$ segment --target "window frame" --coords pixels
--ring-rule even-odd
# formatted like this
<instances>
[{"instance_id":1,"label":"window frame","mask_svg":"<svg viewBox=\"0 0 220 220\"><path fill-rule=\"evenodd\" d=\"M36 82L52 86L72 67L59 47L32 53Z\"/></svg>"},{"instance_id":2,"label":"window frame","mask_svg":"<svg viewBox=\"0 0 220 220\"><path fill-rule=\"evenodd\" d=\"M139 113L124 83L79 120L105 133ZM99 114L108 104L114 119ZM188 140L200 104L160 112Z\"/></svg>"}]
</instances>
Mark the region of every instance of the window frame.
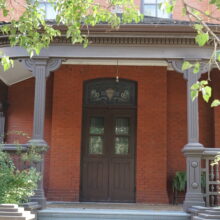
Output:
<instances>
[{"instance_id":1,"label":"window frame","mask_svg":"<svg viewBox=\"0 0 220 220\"><path fill-rule=\"evenodd\" d=\"M38 1L39 5L39 6L44 5L45 7L45 20L55 20L56 18L56 13L54 10L55 14L55 17L53 18L48 18L50 13L49 12L48 5L51 5L52 7L52 3L48 2L48 0L40 0Z\"/></svg>"},{"instance_id":2,"label":"window frame","mask_svg":"<svg viewBox=\"0 0 220 220\"><path fill-rule=\"evenodd\" d=\"M141 6L140 10L141 8L141 13L144 14L144 6L147 5L155 5L156 6L155 11L156 9L155 15L156 13L156 16L152 16L150 17L161 18L168 19L172 19L172 14L168 14L170 15L167 17L158 17L158 10L159 4L162 2L158 2L161 0L155 0L156 3L145 3L145 0L141 0ZM151 16L149 15L143 15L146 16Z\"/></svg>"}]
</instances>

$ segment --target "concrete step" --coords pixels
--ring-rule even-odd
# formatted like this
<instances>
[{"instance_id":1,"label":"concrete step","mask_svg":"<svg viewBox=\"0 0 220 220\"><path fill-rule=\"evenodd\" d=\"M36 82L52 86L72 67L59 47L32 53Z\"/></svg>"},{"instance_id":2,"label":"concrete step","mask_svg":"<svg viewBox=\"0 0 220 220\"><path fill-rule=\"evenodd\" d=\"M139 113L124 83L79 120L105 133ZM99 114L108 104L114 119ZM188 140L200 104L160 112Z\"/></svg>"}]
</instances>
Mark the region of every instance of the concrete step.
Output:
<instances>
[{"instance_id":1,"label":"concrete step","mask_svg":"<svg viewBox=\"0 0 220 220\"><path fill-rule=\"evenodd\" d=\"M35 216L31 214L32 215L24 216L0 216L0 220L31 220L35 219Z\"/></svg>"},{"instance_id":2,"label":"concrete step","mask_svg":"<svg viewBox=\"0 0 220 220\"><path fill-rule=\"evenodd\" d=\"M12 208L13 209L14 208L18 208L18 205L16 204L0 204L0 208Z\"/></svg>"},{"instance_id":3,"label":"concrete step","mask_svg":"<svg viewBox=\"0 0 220 220\"><path fill-rule=\"evenodd\" d=\"M85 208L87 209L77 208L47 208L49 209L40 210L38 213L38 220L66 220L64 219L73 220L81 220L79 219L88 220L190 220L191 218L190 214L188 214L182 211L158 211L136 210L114 209L93 209Z\"/></svg>"},{"instance_id":4,"label":"concrete step","mask_svg":"<svg viewBox=\"0 0 220 220\"><path fill-rule=\"evenodd\" d=\"M216 209L211 209L213 210L206 210L205 213L208 213L212 215L219 215L220 217L220 210Z\"/></svg>"},{"instance_id":5,"label":"concrete step","mask_svg":"<svg viewBox=\"0 0 220 220\"><path fill-rule=\"evenodd\" d=\"M21 216L24 214L21 212L6 212L0 211L0 216Z\"/></svg>"},{"instance_id":6,"label":"concrete step","mask_svg":"<svg viewBox=\"0 0 220 220\"><path fill-rule=\"evenodd\" d=\"M30 215L31 214L30 211L20 212L4 212L0 211L0 216L17 216Z\"/></svg>"},{"instance_id":7,"label":"concrete step","mask_svg":"<svg viewBox=\"0 0 220 220\"><path fill-rule=\"evenodd\" d=\"M199 213L199 215L198 216L203 218L206 219L220 219L220 215L212 215L205 213Z\"/></svg>"},{"instance_id":8,"label":"concrete step","mask_svg":"<svg viewBox=\"0 0 220 220\"><path fill-rule=\"evenodd\" d=\"M195 216L191 219L194 220L208 220L206 219L215 220L219 220L219 217L214 219L206 218L201 217L197 216Z\"/></svg>"},{"instance_id":9,"label":"concrete step","mask_svg":"<svg viewBox=\"0 0 220 220\"><path fill-rule=\"evenodd\" d=\"M20 208L16 205L12 204L3 204L1 205L0 206L0 220L31 220L35 219L35 215L31 214L30 211L24 211L24 208Z\"/></svg>"},{"instance_id":10,"label":"concrete step","mask_svg":"<svg viewBox=\"0 0 220 220\"><path fill-rule=\"evenodd\" d=\"M0 212L23 212L24 210L25 209L21 207L17 208L12 209L14 208L8 208L4 207L6 208L2 207L2 209L0 206Z\"/></svg>"}]
</instances>

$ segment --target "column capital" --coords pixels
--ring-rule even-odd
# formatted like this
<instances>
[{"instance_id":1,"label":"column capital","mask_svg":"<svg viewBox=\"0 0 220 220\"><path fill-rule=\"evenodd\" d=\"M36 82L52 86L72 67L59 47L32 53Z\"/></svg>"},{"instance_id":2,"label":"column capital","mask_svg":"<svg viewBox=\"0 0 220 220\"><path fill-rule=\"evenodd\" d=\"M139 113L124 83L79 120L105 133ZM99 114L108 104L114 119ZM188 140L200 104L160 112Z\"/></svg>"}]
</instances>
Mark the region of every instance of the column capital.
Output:
<instances>
[{"instance_id":1,"label":"column capital","mask_svg":"<svg viewBox=\"0 0 220 220\"><path fill-rule=\"evenodd\" d=\"M40 57L33 57L35 58L31 58L23 59L22 62L26 68L32 72L35 77L38 72L37 69L37 67L44 67L45 69L45 76L48 77L50 73L51 72L57 70L60 66L62 62L62 60L58 58Z\"/></svg>"},{"instance_id":2,"label":"column capital","mask_svg":"<svg viewBox=\"0 0 220 220\"><path fill-rule=\"evenodd\" d=\"M185 60L174 60L170 61L172 67L175 71L183 74L184 79L188 80L190 76L188 75L193 74L198 76L195 78L199 79L200 78L202 74L206 73L212 69L212 66L211 66L206 62L199 60L187 60L183 59ZM193 68L190 68L186 70L182 70L182 66L185 61L187 61L191 63L194 63L199 62L200 64L200 68L199 72L194 74L193 72Z\"/></svg>"}]
</instances>

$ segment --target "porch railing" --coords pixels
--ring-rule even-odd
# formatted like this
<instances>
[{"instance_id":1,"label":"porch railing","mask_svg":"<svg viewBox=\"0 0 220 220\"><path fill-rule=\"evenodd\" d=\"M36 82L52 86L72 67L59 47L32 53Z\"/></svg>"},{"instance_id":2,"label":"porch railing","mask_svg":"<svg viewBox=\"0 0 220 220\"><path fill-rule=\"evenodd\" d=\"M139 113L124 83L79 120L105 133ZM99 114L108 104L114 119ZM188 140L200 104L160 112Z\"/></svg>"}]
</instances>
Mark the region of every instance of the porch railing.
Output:
<instances>
[{"instance_id":1,"label":"porch railing","mask_svg":"<svg viewBox=\"0 0 220 220\"><path fill-rule=\"evenodd\" d=\"M27 152L28 148L28 145L24 144L25 145L11 144L2 144L0 148L8 153L10 153L10 155L13 160L14 164L17 169L22 170L26 168L30 167L30 165L23 161L20 154L18 153L21 152Z\"/></svg>"},{"instance_id":2,"label":"porch railing","mask_svg":"<svg viewBox=\"0 0 220 220\"><path fill-rule=\"evenodd\" d=\"M220 148L206 148L204 152L203 152L201 164L202 170L201 168L202 173L201 175L202 181L201 188L202 186L202 191L204 194L204 198L206 205L206 206L211 207L220 205L220 163L215 165L212 165L213 162L215 158L215 156L220 154Z\"/></svg>"}]
</instances>

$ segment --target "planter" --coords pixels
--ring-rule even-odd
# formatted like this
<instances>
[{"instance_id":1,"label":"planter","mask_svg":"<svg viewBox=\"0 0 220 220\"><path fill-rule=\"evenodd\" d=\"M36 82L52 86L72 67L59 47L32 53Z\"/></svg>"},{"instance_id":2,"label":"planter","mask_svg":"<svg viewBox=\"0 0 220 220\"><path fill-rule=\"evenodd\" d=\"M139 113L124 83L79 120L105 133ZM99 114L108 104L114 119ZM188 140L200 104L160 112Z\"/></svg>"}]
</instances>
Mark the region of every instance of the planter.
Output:
<instances>
[{"instance_id":1,"label":"planter","mask_svg":"<svg viewBox=\"0 0 220 220\"><path fill-rule=\"evenodd\" d=\"M35 219L35 215L31 214L30 211L25 211L24 208L18 207L18 205L14 204L1 204L0 207L0 220L33 220Z\"/></svg>"}]
</instances>

